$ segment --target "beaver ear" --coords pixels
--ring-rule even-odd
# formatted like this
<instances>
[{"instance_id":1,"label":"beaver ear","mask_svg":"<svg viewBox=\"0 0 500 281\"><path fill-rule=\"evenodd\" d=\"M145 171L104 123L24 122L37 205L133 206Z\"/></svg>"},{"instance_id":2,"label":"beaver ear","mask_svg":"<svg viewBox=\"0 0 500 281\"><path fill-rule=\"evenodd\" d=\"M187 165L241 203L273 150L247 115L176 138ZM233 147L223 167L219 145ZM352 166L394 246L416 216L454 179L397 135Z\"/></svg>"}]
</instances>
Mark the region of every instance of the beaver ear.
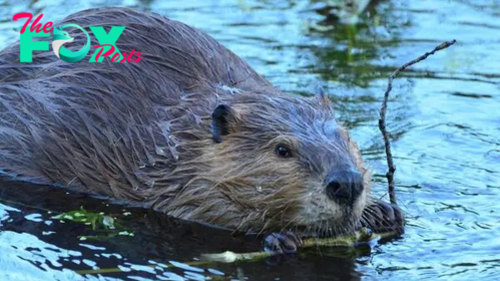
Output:
<instances>
[{"instance_id":1,"label":"beaver ear","mask_svg":"<svg viewBox=\"0 0 500 281\"><path fill-rule=\"evenodd\" d=\"M330 101L330 100L328 97L328 96L323 88L324 87L318 86L316 88L316 97L319 102L326 107L330 108L329 107L331 106Z\"/></svg>"},{"instance_id":2,"label":"beaver ear","mask_svg":"<svg viewBox=\"0 0 500 281\"><path fill-rule=\"evenodd\" d=\"M215 142L219 143L222 142L222 136L229 134L229 129L231 125L230 123L236 121L234 110L228 105L222 104L217 106L217 108L213 111L212 116L212 134Z\"/></svg>"}]
</instances>

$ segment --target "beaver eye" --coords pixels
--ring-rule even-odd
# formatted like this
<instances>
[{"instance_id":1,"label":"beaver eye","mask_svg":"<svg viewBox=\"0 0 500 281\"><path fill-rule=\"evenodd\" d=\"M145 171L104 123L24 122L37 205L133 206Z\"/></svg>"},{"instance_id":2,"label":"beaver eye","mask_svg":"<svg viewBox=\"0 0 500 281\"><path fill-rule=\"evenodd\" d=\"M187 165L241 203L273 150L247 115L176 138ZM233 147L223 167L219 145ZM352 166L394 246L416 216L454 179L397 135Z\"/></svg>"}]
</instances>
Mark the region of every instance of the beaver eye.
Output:
<instances>
[{"instance_id":1,"label":"beaver eye","mask_svg":"<svg viewBox=\"0 0 500 281\"><path fill-rule=\"evenodd\" d=\"M281 144L276 146L276 153L279 157L288 158L292 156L291 150L286 146Z\"/></svg>"}]
</instances>

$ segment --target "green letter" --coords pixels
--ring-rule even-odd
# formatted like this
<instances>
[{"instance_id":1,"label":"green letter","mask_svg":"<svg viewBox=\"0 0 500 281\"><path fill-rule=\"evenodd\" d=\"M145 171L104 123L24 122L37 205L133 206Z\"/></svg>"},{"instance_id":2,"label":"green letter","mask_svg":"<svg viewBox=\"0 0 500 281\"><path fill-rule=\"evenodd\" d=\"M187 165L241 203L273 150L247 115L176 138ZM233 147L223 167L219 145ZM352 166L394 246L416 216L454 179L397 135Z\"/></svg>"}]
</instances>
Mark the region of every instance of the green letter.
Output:
<instances>
[{"instance_id":1,"label":"green letter","mask_svg":"<svg viewBox=\"0 0 500 281\"><path fill-rule=\"evenodd\" d=\"M102 26L95 26L89 27L98 41L100 45L109 44L113 45L115 48L115 52L108 57L112 57L117 52L120 56L117 62L121 60L123 56L119 51L119 50L115 44L118 39L125 28L125 26L113 26L110 30L108 35ZM97 53L104 47L100 47L96 51L89 61L90 62L96 62L96 57ZM98 62L102 62L104 58L102 55L98 60ZM110 47L106 47L106 49L110 49ZM104 52L108 50L103 50Z\"/></svg>"},{"instance_id":2,"label":"green letter","mask_svg":"<svg viewBox=\"0 0 500 281\"><path fill-rule=\"evenodd\" d=\"M36 33L36 29L33 33L30 29L26 29L24 33L20 34L20 62L32 62L32 52L36 50L37 51L49 51L49 41L33 41L33 37L48 37L51 33L43 33L45 32Z\"/></svg>"}]
</instances>

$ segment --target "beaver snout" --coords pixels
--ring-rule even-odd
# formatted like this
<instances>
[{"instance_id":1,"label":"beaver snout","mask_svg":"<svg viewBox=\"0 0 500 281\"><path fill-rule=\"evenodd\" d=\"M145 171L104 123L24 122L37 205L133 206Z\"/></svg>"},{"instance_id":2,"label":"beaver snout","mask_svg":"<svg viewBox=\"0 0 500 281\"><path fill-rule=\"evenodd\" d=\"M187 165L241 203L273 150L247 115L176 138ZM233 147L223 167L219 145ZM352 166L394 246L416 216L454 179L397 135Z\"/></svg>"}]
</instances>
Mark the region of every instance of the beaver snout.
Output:
<instances>
[{"instance_id":1,"label":"beaver snout","mask_svg":"<svg viewBox=\"0 0 500 281\"><path fill-rule=\"evenodd\" d=\"M349 206L353 206L356 199L360 196L363 191L364 187L363 175L359 171L355 170L345 170L343 171L337 171L331 174L327 181L326 190L327 195L331 200L335 200L340 204L348 205Z\"/></svg>"}]
</instances>

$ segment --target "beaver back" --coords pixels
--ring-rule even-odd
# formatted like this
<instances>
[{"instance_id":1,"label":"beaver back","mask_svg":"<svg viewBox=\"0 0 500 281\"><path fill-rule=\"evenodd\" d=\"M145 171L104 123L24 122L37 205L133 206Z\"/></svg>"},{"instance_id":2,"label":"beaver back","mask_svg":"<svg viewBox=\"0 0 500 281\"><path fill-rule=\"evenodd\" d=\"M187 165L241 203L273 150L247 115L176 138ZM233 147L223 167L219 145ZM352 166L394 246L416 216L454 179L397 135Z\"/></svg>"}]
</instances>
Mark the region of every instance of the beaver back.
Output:
<instances>
[{"instance_id":1,"label":"beaver back","mask_svg":"<svg viewBox=\"0 0 500 281\"><path fill-rule=\"evenodd\" d=\"M247 90L272 86L237 56L206 34L184 24L150 13L145 13L125 8L106 8L81 11L66 18L57 26L69 23L76 24L87 30L89 26L103 26L107 31L113 26L127 26L116 43L119 50L128 52L133 49L142 53L142 60L137 63L113 63L107 58L101 63L88 63L93 51L78 63L67 63L59 59L51 52L33 52L33 63L19 63L19 42L0 52L0 131L0 166L4 172L25 180L69 186L80 190L112 195L117 198L133 198L140 200L134 190L127 187L131 184L136 189L148 182L140 182L140 175L129 174L139 167L164 165L163 169L174 169L176 159L173 119L179 127L196 127L201 116L209 115L224 96L233 94L232 87ZM69 29L74 41L69 47L81 48L87 38L79 29ZM92 36L92 46L98 45L97 40Z\"/></svg>"}]
</instances>

